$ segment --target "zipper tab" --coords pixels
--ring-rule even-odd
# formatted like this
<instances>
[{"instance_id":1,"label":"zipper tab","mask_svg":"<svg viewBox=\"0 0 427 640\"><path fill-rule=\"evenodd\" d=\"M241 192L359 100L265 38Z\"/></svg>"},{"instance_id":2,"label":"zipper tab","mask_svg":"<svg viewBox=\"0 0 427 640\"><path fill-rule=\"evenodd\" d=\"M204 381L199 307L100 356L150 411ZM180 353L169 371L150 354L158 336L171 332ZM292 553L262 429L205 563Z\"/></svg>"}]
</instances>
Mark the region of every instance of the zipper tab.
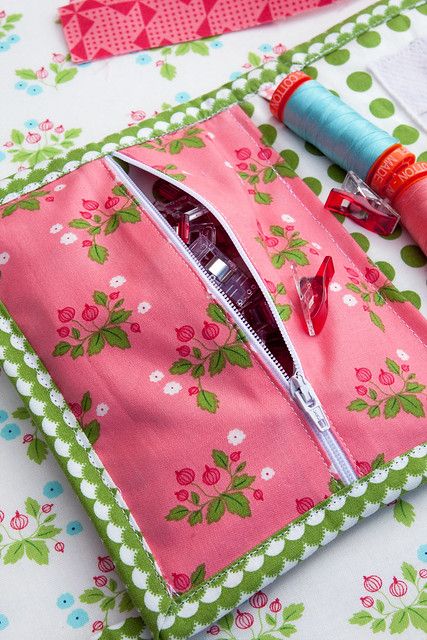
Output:
<instances>
[{"instance_id":1,"label":"zipper tab","mask_svg":"<svg viewBox=\"0 0 427 640\"><path fill-rule=\"evenodd\" d=\"M328 431L330 427L328 420L314 391L311 385L301 373L298 370L290 379L290 391L292 396L304 412L311 420L317 429L321 432Z\"/></svg>"}]
</instances>

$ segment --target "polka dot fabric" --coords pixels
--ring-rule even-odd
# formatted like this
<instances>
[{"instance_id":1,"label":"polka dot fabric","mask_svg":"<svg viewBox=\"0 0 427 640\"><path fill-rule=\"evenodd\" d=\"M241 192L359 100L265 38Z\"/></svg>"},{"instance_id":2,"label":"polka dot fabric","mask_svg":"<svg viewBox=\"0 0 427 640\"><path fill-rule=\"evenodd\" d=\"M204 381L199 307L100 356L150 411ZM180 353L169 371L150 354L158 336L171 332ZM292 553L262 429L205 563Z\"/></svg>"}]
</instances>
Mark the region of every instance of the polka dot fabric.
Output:
<instances>
[{"instance_id":1,"label":"polka dot fabric","mask_svg":"<svg viewBox=\"0 0 427 640\"><path fill-rule=\"evenodd\" d=\"M395 137L412 151L419 161L427 161L427 141L425 131L418 125L417 118L407 111L380 82L372 70L376 62L389 53L404 49L416 40L425 36L427 25L426 11L422 6L411 13L399 15L360 35L353 41L327 55L310 67L304 67L304 71L335 93L365 117ZM406 230L399 226L391 236L381 237L362 228L349 219L339 218L354 239L373 261L387 266L390 280L400 289L411 303L423 312L427 313L427 259ZM278 127L276 145L285 147L284 157L292 159L290 163L316 195L325 201L330 189L342 183L345 173L333 164L311 145L301 140L284 127Z\"/></svg>"},{"instance_id":2,"label":"polka dot fabric","mask_svg":"<svg viewBox=\"0 0 427 640\"><path fill-rule=\"evenodd\" d=\"M249 0L239 3L234 0L99 0L95 3L79 2L69 4L60 8L59 13L65 36L73 61L78 63L141 50L218 35L232 31L236 31L263 24L322 5L328 4L334 0Z\"/></svg>"}]
</instances>

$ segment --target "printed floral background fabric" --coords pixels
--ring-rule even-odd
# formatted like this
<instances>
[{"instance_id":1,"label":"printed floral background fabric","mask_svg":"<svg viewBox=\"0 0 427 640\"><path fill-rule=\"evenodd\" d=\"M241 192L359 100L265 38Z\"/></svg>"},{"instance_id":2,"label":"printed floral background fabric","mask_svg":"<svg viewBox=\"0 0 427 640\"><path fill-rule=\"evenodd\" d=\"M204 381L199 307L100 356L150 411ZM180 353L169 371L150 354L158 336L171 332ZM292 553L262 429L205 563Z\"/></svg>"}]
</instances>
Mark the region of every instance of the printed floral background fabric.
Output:
<instances>
[{"instance_id":1,"label":"printed floral background fabric","mask_svg":"<svg viewBox=\"0 0 427 640\"><path fill-rule=\"evenodd\" d=\"M50 0L41 3L7 0L0 8L0 83L3 117L0 123L0 178L139 121L170 104L178 104L207 91L297 44L366 6L365 0L323 8L314 14L236 34L131 55L76 67L70 61L55 13L57 2ZM128 637L149 637L115 571L115 566L40 435L4 374L0 376L0 638L19 640L30 635L39 640L103 637L114 638L116 627L126 628ZM319 640L326 636L364 639L379 634L383 637L424 638L427 632L427 516L425 491L421 488L395 502L356 527L202 633L199 638L216 637L220 640L269 640L289 637ZM418 132L386 96L374 94L378 87L368 72L363 56L396 33L411 29L410 19L402 16L360 38L357 65L350 55L351 45L318 64L320 71L333 66L337 91L345 81L345 91L357 93L368 112L425 160L427 151ZM346 222L353 236L376 264L369 274L374 284L378 269L425 314L426 310L425 259L405 233L385 241ZM322 198L343 179L340 169L315 156L309 146L284 138L281 128L265 115L261 129L267 145L274 142L287 164ZM171 514L185 505L185 518L219 517L211 503L202 511L197 504L190 469L177 470L176 485L171 493ZM368 290L362 290L349 270L348 282L332 283L331 289L347 306L364 305L367 319L382 331L381 308ZM92 443L96 441L109 407L88 391L70 407ZM126 193L112 193L99 215L99 224L113 233L120 223L138 223ZM368 369L354 371L354 398L349 399L351 410L366 411L370 418L382 397L373 397ZM72 308L59 309L63 326L55 347L58 357L80 357L80 336L72 321ZM108 261L100 236L95 246L83 238L92 224L70 212L69 235L79 229L90 260ZM214 485L223 464L222 451L214 450L210 459L203 460L206 486ZM397 354L402 369L396 372L394 358L384 362L381 381L383 396L392 376L408 377L404 354ZM173 578L178 592L204 579L204 565L199 565L190 576L177 571ZM96 291L84 312L89 324L109 302L102 291ZM268 284L285 322L291 313L281 282ZM248 474L240 491L244 499L263 500L263 493ZM184 350L172 365L183 380L191 367L197 367ZM401 408L384 395L380 410L394 418ZM123 331L138 333L139 326L123 307ZM44 190L30 194L25 207L36 211L39 199L51 195ZM245 169L245 158L236 156L236 169L244 182L254 178ZM269 229L259 228L259 239L268 252ZM194 390L194 401L206 393L202 376ZM301 514L312 506L309 498L302 498L296 506ZM360 470L364 474L381 462L380 455ZM188 336L183 326L177 342L184 347ZM414 393L425 393L419 381L411 381ZM257 187L253 194L257 203L267 196ZM262 176L264 158L260 156L256 171ZM0 266L8 260L0 243ZM284 240L292 220L284 220ZM236 470L244 458L229 461ZM208 314L204 332L212 331ZM90 212L94 205L88 200L83 208ZM239 431L229 437L241 438Z\"/></svg>"}]
</instances>

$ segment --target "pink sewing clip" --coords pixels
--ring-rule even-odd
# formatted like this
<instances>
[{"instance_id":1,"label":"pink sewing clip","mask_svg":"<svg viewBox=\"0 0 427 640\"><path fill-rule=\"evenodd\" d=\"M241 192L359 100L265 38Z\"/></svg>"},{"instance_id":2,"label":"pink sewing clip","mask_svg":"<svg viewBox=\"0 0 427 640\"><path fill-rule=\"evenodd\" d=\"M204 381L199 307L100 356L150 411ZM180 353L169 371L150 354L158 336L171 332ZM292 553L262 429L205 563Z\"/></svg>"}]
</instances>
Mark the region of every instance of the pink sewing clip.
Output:
<instances>
[{"instance_id":1,"label":"pink sewing clip","mask_svg":"<svg viewBox=\"0 0 427 640\"><path fill-rule=\"evenodd\" d=\"M399 214L383 199L370 189L368 185L361 180L355 173L349 171L343 183L342 189L332 189L325 203L325 208L334 213L346 216L361 226L380 235L387 236L393 233L400 219Z\"/></svg>"},{"instance_id":2,"label":"pink sewing clip","mask_svg":"<svg viewBox=\"0 0 427 640\"><path fill-rule=\"evenodd\" d=\"M314 277L299 277L296 266L292 263L292 270L297 291L300 299L304 317L309 335L314 336L320 333L325 323L328 312L328 291L330 282L335 272L332 257L326 255L318 271Z\"/></svg>"}]
</instances>

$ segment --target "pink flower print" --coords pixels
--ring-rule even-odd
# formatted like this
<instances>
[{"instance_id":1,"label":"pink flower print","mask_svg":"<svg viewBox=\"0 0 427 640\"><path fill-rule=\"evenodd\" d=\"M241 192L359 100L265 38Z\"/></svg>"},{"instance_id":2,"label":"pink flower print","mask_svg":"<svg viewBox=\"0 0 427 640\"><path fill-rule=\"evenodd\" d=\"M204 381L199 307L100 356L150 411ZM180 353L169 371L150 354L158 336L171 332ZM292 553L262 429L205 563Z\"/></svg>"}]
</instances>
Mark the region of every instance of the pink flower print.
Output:
<instances>
[{"instance_id":1,"label":"pink flower print","mask_svg":"<svg viewBox=\"0 0 427 640\"><path fill-rule=\"evenodd\" d=\"M26 137L26 141L30 144L34 144L38 143L41 139L41 137L39 133L29 131Z\"/></svg>"}]
</instances>

